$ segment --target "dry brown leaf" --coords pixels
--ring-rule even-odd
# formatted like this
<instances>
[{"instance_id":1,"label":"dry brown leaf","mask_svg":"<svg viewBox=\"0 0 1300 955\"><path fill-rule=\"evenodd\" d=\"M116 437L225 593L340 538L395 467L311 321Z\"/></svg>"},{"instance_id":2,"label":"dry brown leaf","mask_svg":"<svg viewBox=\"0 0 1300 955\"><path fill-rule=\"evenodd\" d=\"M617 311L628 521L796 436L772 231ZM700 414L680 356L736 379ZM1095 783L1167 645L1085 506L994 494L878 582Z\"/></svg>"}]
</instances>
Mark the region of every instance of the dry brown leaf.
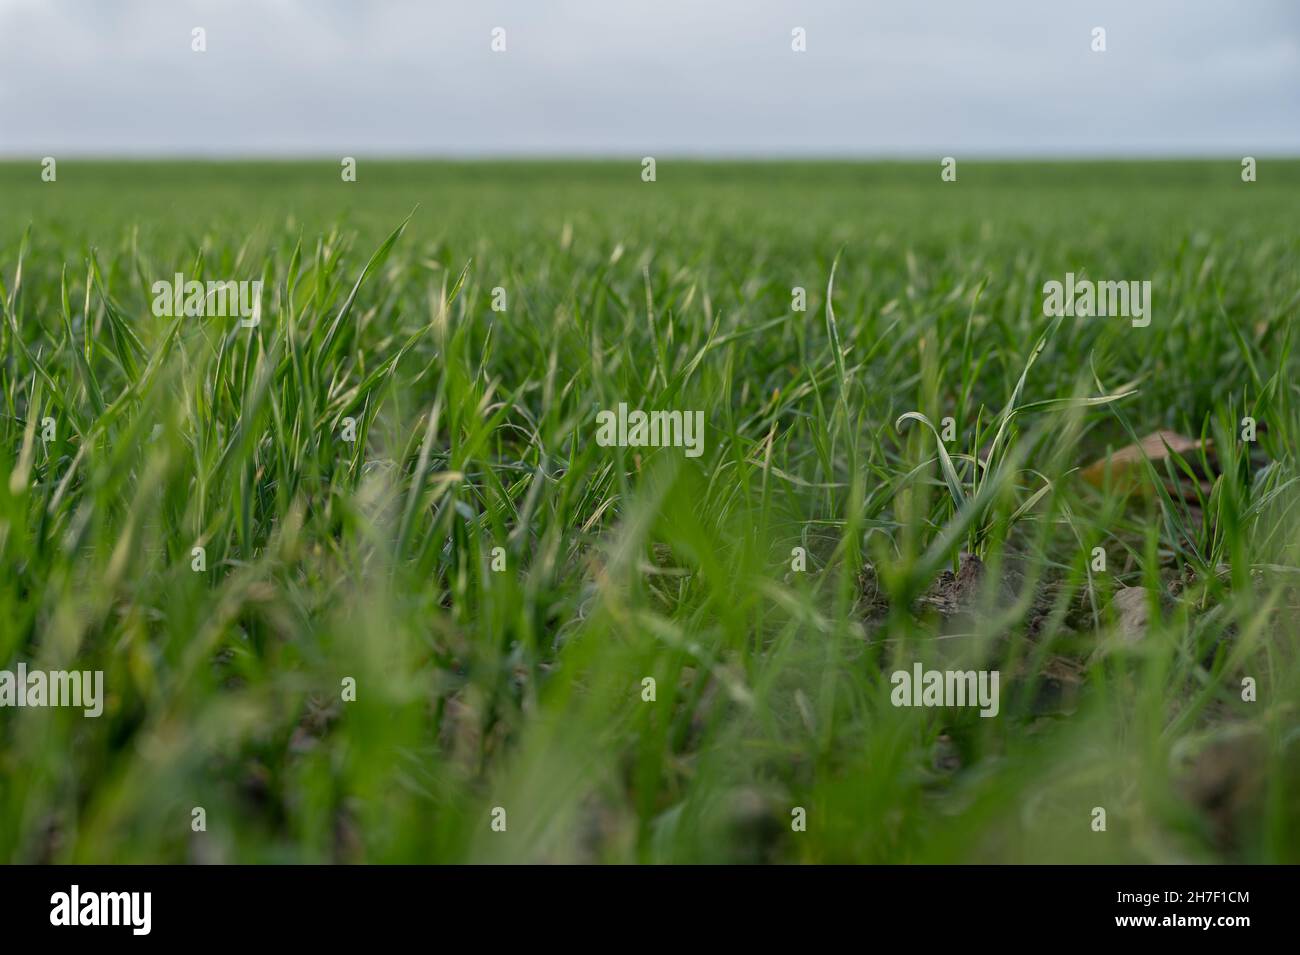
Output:
<instances>
[{"instance_id":1,"label":"dry brown leaf","mask_svg":"<svg viewBox=\"0 0 1300 955\"><path fill-rule=\"evenodd\" d=\"M1103 487L1109 472L1112 487L1123 490L1130 490L1142 483L1140 478L1144 472L1144 460L1148 459L1157 464L1168 458L1171 450L1187 458L1189 463L1196 467L1197 453L1202 446L1201 440L1187 437L1171 430L1161 430L1145 436L1139 443L1126 446L1098 460L1081 471L1082 478L1096 487ZM1212 447L1212 441L1207 439L1203 445L1208 449Z\"/></svg>"}]
</instances>

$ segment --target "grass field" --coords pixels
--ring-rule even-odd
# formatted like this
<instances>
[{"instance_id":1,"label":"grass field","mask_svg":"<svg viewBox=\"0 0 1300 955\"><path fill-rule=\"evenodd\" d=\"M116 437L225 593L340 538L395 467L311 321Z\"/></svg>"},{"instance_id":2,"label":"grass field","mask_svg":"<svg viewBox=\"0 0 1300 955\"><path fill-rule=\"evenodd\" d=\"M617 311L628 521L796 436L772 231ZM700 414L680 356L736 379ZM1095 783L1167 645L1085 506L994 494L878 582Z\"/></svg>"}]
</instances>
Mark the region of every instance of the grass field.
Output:
<instances>
[{"instance_id":1,"label":"grass field","mask_svg":"<svg viewBox=\"0 0 1300 955\"><path fill-rule=\"evenodd\" d=\"M11 861L1300 862L1300 394L1295 329L1300 290L1300 162L1261 161L1258 183L1242 183L1238 163L961 164L955 184L928 164L700 164L659 160L656 183L642 182L639 157L616 163L360 163L357 183L342 183L337 163L232 164L59 162L56 183L42 183L38 161L0 164L0 436L0 668L103 670L107 699L99 719L65 708L0 709L0 859ZM150 286L174 275L266 282L261 322L154 316ZM1044 318L1042 285L1066 275L1152 282L1152 320ZM595 416L619 406L703 411L704 453L598 445ZM891 674L915 665L1000 672L1000 709L893 706ZM1193 438L1197 449L1139 464L1090 484L1080 470L1160 428ZM1146 626L1111 602L1126 587L1145 587ZM1241 440L1244 416L1258 421L1257 441Z\"/></svg>"}]
</instances>

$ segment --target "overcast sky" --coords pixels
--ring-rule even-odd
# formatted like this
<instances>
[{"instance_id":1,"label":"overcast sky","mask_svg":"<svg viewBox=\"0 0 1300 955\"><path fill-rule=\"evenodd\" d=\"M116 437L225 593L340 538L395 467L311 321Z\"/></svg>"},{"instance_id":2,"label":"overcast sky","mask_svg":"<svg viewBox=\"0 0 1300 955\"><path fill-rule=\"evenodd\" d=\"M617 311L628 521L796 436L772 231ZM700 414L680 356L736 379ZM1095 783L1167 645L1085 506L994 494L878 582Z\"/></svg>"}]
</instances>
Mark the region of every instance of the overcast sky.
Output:
<instances>
[{"instance_id":1,"label":"overcast sky","mask_svg":"<svg viewBox=\"0 0 1300 955\"><path fill-rule=\"evenodd\" d=\"M15 155L111 154L270 155L686 154L735 155L1300 155L1300 0L627 0L0 0L0 153ZM1092 29L1105 27L1107 52L1091 52ZM807 52L790 50L794 27L806 29ZM191 51L194 27L206 29L206 53ZM506 52L490 50L494 27L505 28Z\"/></svg>"}]
</instances>

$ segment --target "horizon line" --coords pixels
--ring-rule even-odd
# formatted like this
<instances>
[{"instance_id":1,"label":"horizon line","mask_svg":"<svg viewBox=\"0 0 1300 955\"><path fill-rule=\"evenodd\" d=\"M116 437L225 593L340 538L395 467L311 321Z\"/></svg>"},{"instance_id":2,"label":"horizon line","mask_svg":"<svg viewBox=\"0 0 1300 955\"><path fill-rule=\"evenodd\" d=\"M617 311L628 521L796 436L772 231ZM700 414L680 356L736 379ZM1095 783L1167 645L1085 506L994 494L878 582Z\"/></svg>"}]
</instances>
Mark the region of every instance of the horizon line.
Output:
<instances>
[{"instance_id":1,"label":"horizon line","mask_svg":"<svg viewBox=\"0 0 1300 955\"><path fill-rule=\"evenodd\" d=\"M133 163L196 162L221 163L273 163L338 162L347 157L370 162L522 163L593 163L638 162L651 157L657 162L728 163L889 163L906 164L939 162L949 157L965 162L1007 163L1166 162L1239 162L1247 157L1271 161L1300 161L1300 151L1289 153L991 153L860 153L692 153L670 152L648 153L511 153L355 152L349 154L312 152L294 153L72 153L56 150L45 154L0 152L0 163L42 162L48 155L60 160Z\"/></svg>"}]
</instances>

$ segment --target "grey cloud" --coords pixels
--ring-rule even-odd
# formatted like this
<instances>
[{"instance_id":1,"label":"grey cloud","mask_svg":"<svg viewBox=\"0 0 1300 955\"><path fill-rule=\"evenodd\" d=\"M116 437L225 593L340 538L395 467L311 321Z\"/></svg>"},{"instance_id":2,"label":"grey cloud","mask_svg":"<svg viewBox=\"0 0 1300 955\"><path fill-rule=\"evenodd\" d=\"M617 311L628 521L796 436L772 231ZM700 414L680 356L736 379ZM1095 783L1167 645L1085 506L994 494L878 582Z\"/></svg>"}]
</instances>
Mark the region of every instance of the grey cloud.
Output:
<instances>
[{"instance_id":1,"label":"grey cloud","mask_svg":"<svg viewBox=\"0 0 1300 955\"><path fill-rule=\"evenodd\" d=\"M1260 154L1300 152L1300 6L1289 0L1094 2L923 0L901 3L660 0L642 4L604 0L483 0L463 3L342 0L121 0L0 0L0 152L107 154L742 154L902 155L955 154ZM506 27L509 52L490 53L489 30ZM790 52L790 29L808 30L808 53ZM1093 26L1107 28L1108 52L1088 50ZM207 29L208 53L190 52L190 29Z\"/></svg>"}]
</instances>

